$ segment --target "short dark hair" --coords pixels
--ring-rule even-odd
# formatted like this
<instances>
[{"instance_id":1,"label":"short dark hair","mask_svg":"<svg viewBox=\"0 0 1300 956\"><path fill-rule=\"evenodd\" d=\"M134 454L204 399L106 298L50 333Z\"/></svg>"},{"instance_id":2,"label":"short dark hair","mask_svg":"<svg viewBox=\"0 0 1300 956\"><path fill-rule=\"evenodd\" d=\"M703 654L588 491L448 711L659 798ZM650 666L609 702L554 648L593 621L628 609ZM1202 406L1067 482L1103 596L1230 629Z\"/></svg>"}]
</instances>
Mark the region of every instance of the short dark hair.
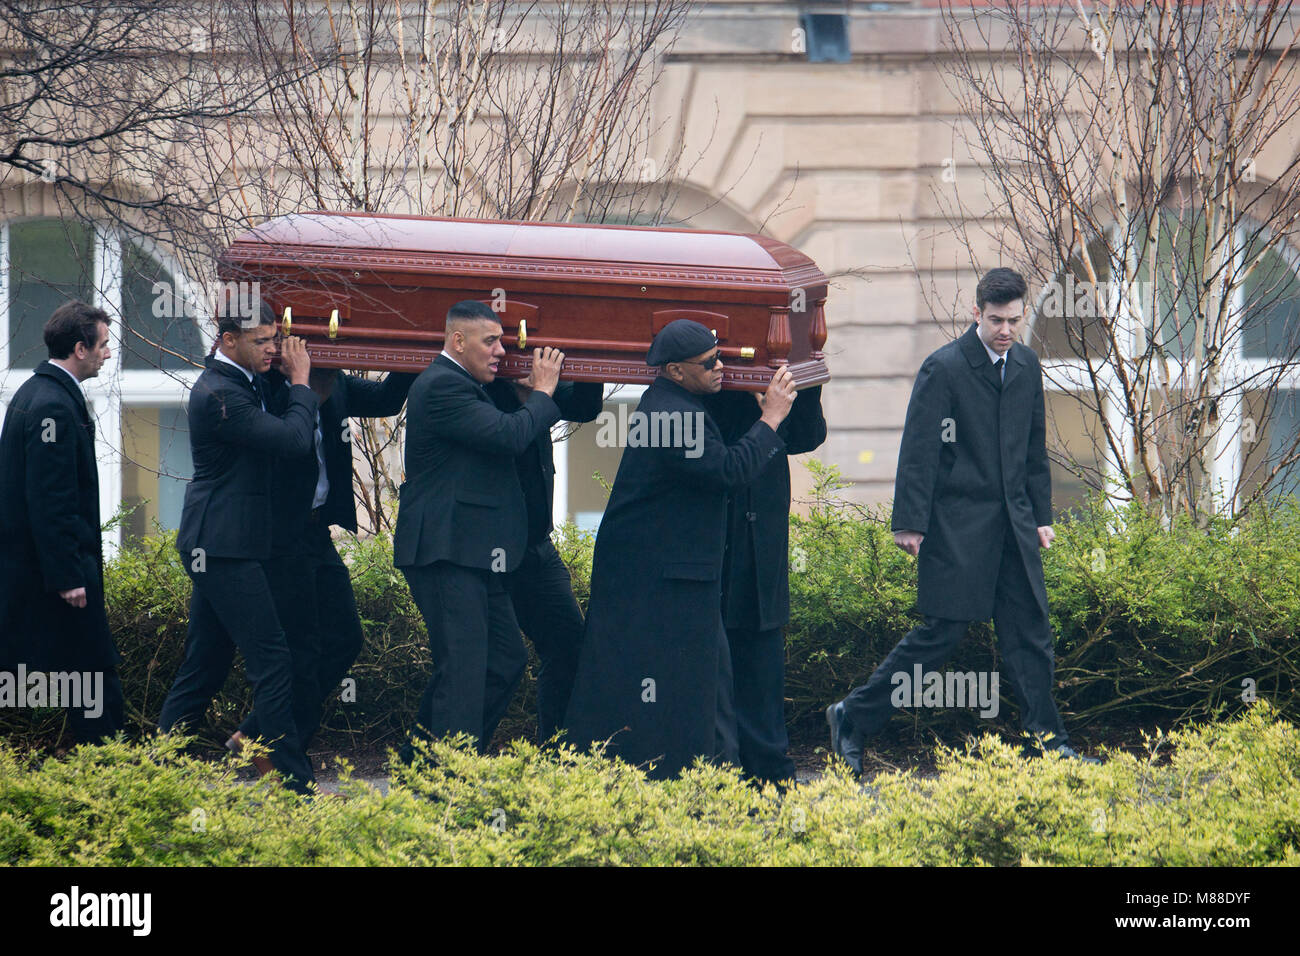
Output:
<instances>
[{"instance_id":1,"label":"short dark hair","mask_svg":"<svg viewBox=\"0 0 1300 956\"><path fill-rule=\"evenodd\" d=\"M456 321L467 321L488 320L500 325L501 321L500 316L484 303L473 300L463 300L454 304L448 311L446 321L448 328Z\"/></svg>"},{"instance_id":2,"label":"short dark hair","mask_svg":"<svg viewBox=\"0 0 1300 956\"><path fill-rule=\"evenodd\" d=\"M1009 268L999 267L988 271L981 279L976 288L976 306L982 312L987 304L1001 305L1027 297L1027 285L1023 277L1017 272Z\"/></svg>"},{"instance_id":3,"label":"short dark hair","mask_svg":"<svg viewBox=\"0 0 1300 956\"><path fill-rule=\"evenodd\" d=\"M254 327L249 320L252 317L244 317L234 313L237 310L221 309L217 322L217 340L225 333L230 332L237 336L251 328L277 324L278 318L273 309L267 300L259 297L258 302L257 323Z\"/></svg>"},{"instance_id":4,"label":"short dark hair","mask_svg":"<svg viewBox=\"0 0 1300 956\"><path fill-rule=\"evenodd\" d=\"M44 326L43 337L50 359L65 359L74 353L76 344L81 343L93 350L98 340L98 324L111 325L111 320L105 311L78 300L70 300L55 310Z\"/></svg>"}]
</instances>

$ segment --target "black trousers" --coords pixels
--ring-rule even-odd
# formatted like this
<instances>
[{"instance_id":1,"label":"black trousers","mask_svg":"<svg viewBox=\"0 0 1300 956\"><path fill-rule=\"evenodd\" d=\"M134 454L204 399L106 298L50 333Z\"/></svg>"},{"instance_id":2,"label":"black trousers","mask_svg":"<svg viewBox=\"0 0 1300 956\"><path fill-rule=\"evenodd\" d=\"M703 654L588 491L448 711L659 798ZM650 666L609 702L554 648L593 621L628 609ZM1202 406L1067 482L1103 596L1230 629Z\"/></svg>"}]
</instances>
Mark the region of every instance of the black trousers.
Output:
<instances>
[{"instance_id":1,"label":"black trousers","mask_svg":"<svg viewBox=\"0 0 1300 956\"><path fill-rule=\"evenodd\" d=\"M544 741L550 738L562 724L572 690L579 659L583 635L583 618L573 590L570 574L549 537L527 549L521 565L507 576L506 585L518 624L535 647L541 666L537 681L538 739Z\"/></svg>"},{"instance_id":2,"label":"black trousers","mask_svg":"<svg viewBox=\"0 0 1300 956\"><path fill-rule=\"evenodd\" d=\"M259 561L208 557L205 570L197 573L187 562L187 572L194 584L184 659L161 711L159 722L162 731L198 726L213 696L220 690L230 669L236 648L243 654L247 678L252 683L261 736L271 742L270 760L292 789L307 793L314 778L299 737L293 713L291 656L264 566Z\"/></svg>"},{"instance_id":3,"label":"black trousers","mask_svg":"<svg viewBox=\"0 0 1300 956\"><path fill-rule=\"evenodd\" d=\"M502 575L486 570L467 568L441 561L430 565L401 568L427 627L433 669L421 701L412 734L433 739L462 731L475 737L480 752L484 752L526 668L527 655ZM414 752L409 742L402 750L403 759L410 760Z\"/></svg>"},{"instance_id":4,"label":"black trousers","mask_svg":"<svg viewBox=\"0 0 1300 956\"><path fill-rule=\"evenodd\" d=\"M1068 739L1053 697L1055 654L1049 619L1034 598L1013 533L1007 532L996 584L993 620L1003 666L1020 703L1022 728L1026 734L1048 738L1052 746L1063 745ZM844 700L844 715L852 732L866 737L877 733L895 711L890 702L894 673L912 674L915 665L920 664L923 671L937 670L947 659L968 630L969 622L927 617L923 623L908 633L876 669L866 684L853 690Z\"/></svg>"},{"instance_id":5,"label":"black trousers","mask_svg":"<svg viewBox=\"0 0 1300 956\"><path fill-rule=\"evenodd\" d=\"M364 639L348 569L337 552L327 524L314 523L302 545L301 554L290 558L276 558L267 562L268 576L293 663L294 719L305 750L319 730L325 700L338 689L360 653ZM247 736L259 736L260 729L255 709L239 728Z\"/></svg>"},{"instance_id":6,"label":"black trousers","mask_svg":"<svg viewBox=\"0 0 1300 956\"><path fill-rule=\"evenodd\" d=\"M718 633L718 657L716 691L715 747L714 762L741 765L741 761L733 670L726 629L720 627Z\"/></svg>"},{"instance_id":7,"label":"black trousers","mask_svg":"<svg viewBox=\"0 0 1300 956\"><path fill-rule=\"evenodd\" d=\"M263 565L278 619L281 623L290 659L292 678L291 687L293 720L303 751L319 725L322 697L319 681L321 642L314 563L308 556L269 558ZM266 737L255 706L238 729L248 737Z\"/></svg>"},{"instance_id":8,"label":"black trousers","mask_svg":"<svg viewBox=\"0 0 1300 956\"><path fill-rule=\"evenodd\" d=\"M326 525L319 525L313 528L309 551L315 562L316 597L320 627L320 650L318 682L320 692L325 700L339 690L343 679L348 675L363 647L364 635L356 604L349 570L338 553Z\"/></svg>"},{"instance_id":9,"label":"black trousers","mask_svg":"<svg viewBox=\"0 0 1300 956\"><path fill-rule=\"evenodd\" d=\"M785 650L783 628L762 630L728 627L727 632L733 674L735 710L740 763L746 776L761 781L781 782L796 779L796 767L788 755L789 742L784 709L784 676Z\"/></svg>"}]
</instances>

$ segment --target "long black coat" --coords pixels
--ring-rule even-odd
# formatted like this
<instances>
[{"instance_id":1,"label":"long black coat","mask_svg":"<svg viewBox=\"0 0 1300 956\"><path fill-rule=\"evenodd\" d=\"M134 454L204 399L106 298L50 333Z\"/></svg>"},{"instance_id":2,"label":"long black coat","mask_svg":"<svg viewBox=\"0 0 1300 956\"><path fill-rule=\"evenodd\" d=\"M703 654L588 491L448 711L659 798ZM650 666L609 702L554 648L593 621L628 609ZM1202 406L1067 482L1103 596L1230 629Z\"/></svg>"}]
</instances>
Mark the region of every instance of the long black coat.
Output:
<instances>
[{"instance_id":1,"label":"long black coat","mask_svg":"<svg viewBox=\"0 0 1300 956\"><path fill-rule=\"evenodd\" d=\"M527 538L525 506L514 460L559 419L560 411L551 397L535 390L519 410L509 415L497 409L480 383L441 353L412 385L409 395L405 456L406 480L402 485L394 538L394 564L398 567L422 566L445 560L463 567L504 572L513 571L523 559Z\"/></svg>"},{"instance_id":2,"label":"long black coat","mask_svg":"<svg viewBox=\"0 0 1300 956\"><path fill-rule=\"evenodd\" d=\"M821 386L800 390L790 413L776 432L786 443L787 453L772 461L752 482L732 492L728 500L727 547L723 571L723 617L727 627L766 630L784 627L789 621L789 518L791 486L788 456L813 451L825 441L827 429L820 402ZM751 392L726 391L704 397L704 404L728 444L738 441L761 416L761 409Z\"/></svg>"},{"instance_id":3,"label":"long black coat","mask_svg":"<svg viewBox=\"0 0 1300 956\"><path fill-rule=\"evenodd\" d=\"M648 387L636 411L697 415L705 430L701 455L689 458L687 447L629 447L625 450L595 543L590 597L583 649L566 720L569 741L582 745L617 734L608 752L635 764L659 757L655 776L669 776L715 750L720 645L725 639L721 614L720 578L726 532L727 492L748 483L786 448L783 441L766 424L758 423L729 448L698 397L661 376Z\"/></svg>"},{"instance_id":4,"label":"long black coat","mask_svg":"<svg viewBox=\"0 0 1300 956\"><path fill-rule=\"evenodd\" d=\"M16 392L8 408L0 438L0 667L23 661L35 669L71 661L88 669L108 668L116 656L108 629L103 600L101 526L93 425L81 390L66 372L44 361ZM57 593L84 587L87 591L87 608L73 610ZM78 645L71 657L60 653L69 640Z\"/></svg>"},{"instance_id":5,"label":"long black coat","mask_svg":"<svg viewBox=\"0 0 1300 956\"><path fill-rule=\"evenodd\" d=\"M1051 482L1045 443L1045 411L1041 367L1034 351L1018 343L1011 345L1002 384L974 327L925 359L915 382L906 417L896 478L892 529L924 533L918 560L918 608L924 615L957 620L986 620L992 617L996 582L1005 535L1014 533L1035 598L1046 614L1047 601L1036 528L1051 525Z\"/></svg>"}]
</instances>

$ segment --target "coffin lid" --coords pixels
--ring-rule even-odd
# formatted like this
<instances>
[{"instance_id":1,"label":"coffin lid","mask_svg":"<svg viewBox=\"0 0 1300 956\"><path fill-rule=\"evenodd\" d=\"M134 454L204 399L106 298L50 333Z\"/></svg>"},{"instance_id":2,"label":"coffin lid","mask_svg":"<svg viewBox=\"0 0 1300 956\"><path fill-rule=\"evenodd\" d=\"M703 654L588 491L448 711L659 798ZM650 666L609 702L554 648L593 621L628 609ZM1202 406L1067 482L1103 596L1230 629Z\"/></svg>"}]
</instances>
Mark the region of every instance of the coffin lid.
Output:
<instances>
[{"instance_id":1,"label":"coffin lid","mask_svg":"<svg viewBox=\"0 0 1300 956\"><path fill-rule=\"evenodd\" d=\"M220 272L273 265L311 269L362 269L384 273L467 274L482 272L494 275L546 279L704 286L735 285L783 290L825 284L827 279L811 259L783 242L765 236L666 228L465 219L320 211L276 217L239 236L219 259Z\"/></svg>"}]
</instances>

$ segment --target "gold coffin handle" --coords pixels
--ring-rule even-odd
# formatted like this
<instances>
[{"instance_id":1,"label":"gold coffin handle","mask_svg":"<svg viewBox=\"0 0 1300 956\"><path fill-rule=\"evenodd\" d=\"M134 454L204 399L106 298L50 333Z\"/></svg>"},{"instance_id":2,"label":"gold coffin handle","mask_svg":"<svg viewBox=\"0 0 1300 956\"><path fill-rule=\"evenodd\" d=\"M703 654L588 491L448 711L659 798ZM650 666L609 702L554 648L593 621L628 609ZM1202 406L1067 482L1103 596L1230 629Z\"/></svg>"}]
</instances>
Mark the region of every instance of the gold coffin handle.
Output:
<instances>
[{"instance_id":1,"label":"gold coffin handle","mask_svg":"<svg viewBox=\"0 0 1300 956\"><path fill-rule=\"evenodd\" d=\"M518 347L522 350L526 350L527 333L526 320L521 318L519 323L518 332Z\"/></svg>"},{"instance_id":2,"label":"gold coffin handle","mask_svg":"<svg viewBox=\"0 0 1300 956\"><path fill-rule=\"evenodd\" d=\"M281 327L282 334L286 337L291 336L292 320L292 314L291 307L286 306L283 312Z\"/></svg>"},{"instance_id":3,"label":"gold coffin handle","mask_svg":"<svg viewBox=\"0 0 1300 956\"><path fill-rule=\"evenodd\" d=\"M339 309L334 309L331 314L328 326L328 337L332 340L336 340L339 326Z\"/></svg>"},{"instance_id":4,"label":"gold coffin handle","mask_svg":"<svg viewBox=\"0 0 1300 956\"><path fill-rule=\"evenodd\" d=\"M751 346L741 347L740 352L740 357L745 360L752 360L755 356L755 348Z\"/></svg>"}]
</instances>

